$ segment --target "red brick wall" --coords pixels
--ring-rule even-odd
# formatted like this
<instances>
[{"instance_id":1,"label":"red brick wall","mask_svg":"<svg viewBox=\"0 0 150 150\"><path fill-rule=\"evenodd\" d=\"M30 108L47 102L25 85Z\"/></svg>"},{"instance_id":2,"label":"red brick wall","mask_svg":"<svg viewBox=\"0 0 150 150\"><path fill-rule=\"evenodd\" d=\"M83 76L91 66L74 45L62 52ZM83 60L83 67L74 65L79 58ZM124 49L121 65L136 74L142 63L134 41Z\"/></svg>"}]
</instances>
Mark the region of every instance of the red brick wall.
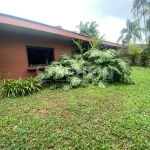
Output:
<instances>
[{"instance_id":1,"label":"red brick wall","mask_svg":"<svg viewBox=\"0 0 150 150\"><path fill-rule=\"evenodd\" d=\"M6 73L10 73L10 78L23 78L37 75L35 71L27 71L28 63L26 51L26 46L34 46L45 47L54 48L54 50L55 60L58 61L59 60L59 56L64 52L71 54L71 47L69 41L60 40L56 39L52 39L47 37L43 37L20 33L10 32L4 32L4 31L0 33L0 78L4 78Z\"/></svg>"}]
</instances>

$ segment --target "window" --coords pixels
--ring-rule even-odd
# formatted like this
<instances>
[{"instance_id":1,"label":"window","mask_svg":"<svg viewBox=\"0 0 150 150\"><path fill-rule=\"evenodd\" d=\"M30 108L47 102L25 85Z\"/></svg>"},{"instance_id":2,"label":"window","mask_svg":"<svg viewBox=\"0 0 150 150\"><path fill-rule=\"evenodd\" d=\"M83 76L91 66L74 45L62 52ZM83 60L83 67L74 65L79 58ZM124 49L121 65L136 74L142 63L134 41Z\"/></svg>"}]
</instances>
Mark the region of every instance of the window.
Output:
<instances>
[{"instance_id":1,"label":"window","mask_svg":"<svg viewBox=\"0 0 150 150\"><path fill-rule=\"evenodd\" d=\"M27 46L26 49L27 49L28 65L29 66L34 66L43 65L47 65L52 61L54 61L54 49L52 48L36 47Z\"/></svg>"},{"instance_id":2,"label":"window","mask_svg":"<svg viewBox=\"0 0 150 150\"><path fill-rule=\"evenodd\" d=\"M78 49L76 49L76 53L74 54L81 54L80 50Z\"/></svg>"}]
</instances>

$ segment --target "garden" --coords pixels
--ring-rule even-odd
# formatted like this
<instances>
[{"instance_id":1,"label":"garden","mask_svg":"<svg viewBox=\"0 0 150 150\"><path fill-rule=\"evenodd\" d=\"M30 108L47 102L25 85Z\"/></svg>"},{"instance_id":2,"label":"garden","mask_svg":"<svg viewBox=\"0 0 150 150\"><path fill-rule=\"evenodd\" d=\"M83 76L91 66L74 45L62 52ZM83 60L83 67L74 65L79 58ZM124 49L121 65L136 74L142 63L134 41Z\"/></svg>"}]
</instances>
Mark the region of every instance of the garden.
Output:
<instances>
[{"instance_id":1,"label":"garden","mask_svg":"<svg viewBox=\"0 0 150 150\"><path fill-rule=\"evenodd\" d=\"M143 1L138 1L134 0L133 5L132 12L137 20L132 22L128 18L126 23L127 27L122 29L118 42L121 40L124 47L124 50L104 49L102 45L105 36L99 36L99 31L95 28L99 25L95 21L90 24L89 22L85 23L81 22L77 28L79 28L79 33L93 38L87 49L83 46L82 41L73 40L81 54L68 55L66 52L62 54L59 61L53 61L47 66L43 73L39 74L35 78L17 79L11 79L7 73L5 80L0 80L0 149L9 150L24 150L28 149L41 150L81 149L120 150L149 150L150 148L150 60L150 40L149 36L150 28L150 17L145 20L145 27L143 30L140 26L139 14L137 12L146 8L145 11L150 8L148 4L144 4ZM140 45L136 44L136 40L141 42L145 39L145 46L142 50Z\"/></svg>"},{"instance_id":2,"label":"garden","mask_svg":"<svg viewBox=\"0 0 150 150\"><path fill-rule=\"evenodd\" d=\"M108 149L150 149L150 133L150 102L149 104L150 96L150 77L149 79L150 70L148 67L130 66L128 60L123 55L112 49L106 50L101 50L102 37L100 38L93 38L93 40L90 44L91 48L88 50L83 49L81 41L74 41L77 45L81 52L82 53L71 56L65 53L60 56L60 62L53 62L45 69L44 73L40 74L35 78L21 79L17 80L11 79L7 76L1 83L0 118L0 148L3 149ZM148 46L141 54L141 56L145 56L143 53L148 50Z\"/></svg>"}]
</instances>

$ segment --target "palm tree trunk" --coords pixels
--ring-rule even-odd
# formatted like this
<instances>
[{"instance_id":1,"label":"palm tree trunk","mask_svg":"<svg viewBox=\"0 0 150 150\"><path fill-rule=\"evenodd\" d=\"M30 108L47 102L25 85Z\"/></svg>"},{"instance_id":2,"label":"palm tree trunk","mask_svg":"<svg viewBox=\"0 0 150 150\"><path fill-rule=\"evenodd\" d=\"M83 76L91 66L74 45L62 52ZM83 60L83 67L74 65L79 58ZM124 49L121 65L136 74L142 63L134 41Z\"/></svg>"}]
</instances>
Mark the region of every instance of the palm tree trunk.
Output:
<instances>
[{"instance_id":1,"label":"palm tree trunk","mask_svg":"<svg viewBox=\"0 0 150 150\"><path fill-rule=\"evenodd\" d=\"M144 12L145 8L143 6L142 9L143 7L143 12L144 24L145 31L145 35L146 45L147 43L147 37L146 24L146 17Z\"/></svg>"},{"instance_id":2,"label":"palm tree trunk","mask_svg":"<svg viewBox=\"0 0 150 150\"><path fill-rule=\"evenodd\" d=\"M140 43L142 40L142 44L144 44L143 38L141 33L140 20L138 7L137 5L137 13L138 21L138 25L140 30L139 30L141 38L141 39Z\"/></svg>"},{"instance_id":3,"label":"palm tree trunk","mask_svg":"<svg viewBox=\"0 0 150 150\"><path fill-rule=\"evenodd\" d=\"M144 23L145 29L145 33L146 45L147 43L147 37L146 24L146 20L144 15Z\"/></svg>"},{"instance_id":4,"label":"palm tree trunk","mask_svg":"<svg viewBox=\"0 0 150 150\"><path fill-rule=\"evenodd\" d=\"M138 17L138 25L140 30L138 31L140 31L140 35L142 44L144 44L144 43L141 31L140 22L139 15Z\"/></svg>"}]
</instances>

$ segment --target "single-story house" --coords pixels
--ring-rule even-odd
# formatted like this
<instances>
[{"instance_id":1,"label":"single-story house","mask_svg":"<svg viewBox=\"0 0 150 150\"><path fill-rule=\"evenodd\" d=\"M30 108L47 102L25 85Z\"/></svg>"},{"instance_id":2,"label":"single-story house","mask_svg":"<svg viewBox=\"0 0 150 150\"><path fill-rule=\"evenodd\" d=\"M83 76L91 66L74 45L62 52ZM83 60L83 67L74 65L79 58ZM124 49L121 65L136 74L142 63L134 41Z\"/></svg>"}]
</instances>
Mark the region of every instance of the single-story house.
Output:
<instances>
[{"instance_id":1,"label":"single-story house","mask_svg":"<svg viewBox=\"0 0 150 150\"><path fill-rule=\"evenodd\" d=\"M10 78L23 78L32 76L34 77L37 73L36 71L37 65L39 69L44 69L47 64L54 60L57 61L59 60L60 56L63 52L70 54L76 53L77 48L75 44L73 43L72 39L78 39L82 41L85 46L91 41L91 38L77 33L62 29L60 26L56 26L56 27L20 18L0 13L0 78L5 78L5 76L8 72L10 74ZM103 46L106 48L122 49L123 48L121 44L114 43L106 41L104 41Z\"/></svg>"}]
</instances>

